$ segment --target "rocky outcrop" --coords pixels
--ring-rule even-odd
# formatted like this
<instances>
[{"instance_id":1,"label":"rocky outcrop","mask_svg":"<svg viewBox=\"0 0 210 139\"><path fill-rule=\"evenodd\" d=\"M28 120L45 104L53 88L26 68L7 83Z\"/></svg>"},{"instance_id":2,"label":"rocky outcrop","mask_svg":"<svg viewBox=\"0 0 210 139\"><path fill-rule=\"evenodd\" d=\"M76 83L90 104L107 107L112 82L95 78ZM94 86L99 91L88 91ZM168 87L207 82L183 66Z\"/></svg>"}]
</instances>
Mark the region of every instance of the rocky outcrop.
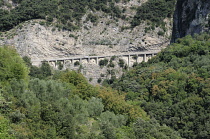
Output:
<instances>
[{"instance_id":1,"label":"rocky outcrop","mask_svg":"<svg viewBox=\"0 0 210 139\"><path fill-rule=\"evenodd\" d=\"M146 23L141 24L141 25L134 28L122 29L127 23L121 20L116 21L116 20L109 17L105 17L101 15L98 23L96 24L92 23L89 21L83 23L81 29L74 31L70 31L60 30L52 26L43 25L44 20L34 20L28 21L5 33L2 40L0 40L0 45L4 45L3 44L15 46L17 50L21 56L28 56L32 59L42 58L61 57L66 57L78 55L82 55L86 56L90 55L111 55L118 54L126 52L137 51L160 49L166 46L169 42L168 35L169 37L171 33L169 25L167 27L169 31L165 33L165 36L158 35L158 31L162 29L157 27L155 30L149 31L145 34L145 29Z\"/></svg>"},{"instance_id":2,"label":"rocky outcrop","mask_svg":"<svg viewBox=\"0 0 210 139\"><path fill-rule=\"evenodd\" d=\"M172 40L170 41L175 42L176 38L180 38L190 34L191 35L195 34L193 33L198 33L208 31L210 28L210 1L208 0L178 0L177 2L176 9L174 15L173 31L172 36Z\"/></svg>"}]
</instances>

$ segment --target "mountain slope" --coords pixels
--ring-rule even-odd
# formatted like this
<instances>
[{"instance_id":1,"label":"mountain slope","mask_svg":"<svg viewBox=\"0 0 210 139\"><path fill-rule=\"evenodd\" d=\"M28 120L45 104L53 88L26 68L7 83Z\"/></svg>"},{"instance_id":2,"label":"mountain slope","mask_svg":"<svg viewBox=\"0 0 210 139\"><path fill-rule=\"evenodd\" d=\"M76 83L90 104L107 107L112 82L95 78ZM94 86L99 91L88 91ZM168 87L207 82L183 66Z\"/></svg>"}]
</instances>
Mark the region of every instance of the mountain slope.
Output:
<instances>
[{"instance_id":1,"label":"mountain slope","mask_svg":"<svg viewBox=\"0 0 210 139\"><path fill-rule=\"evenodd\" d=\"M163 15L160 16L162 20L161 24L153 24L152 20L145 18L141 20L138 16L141 5L147 10L151 7L145 3L153 3L153 0L143 0L141 1L137 0L99 1L101 0L93 1L88 1L84 0L78 1L72 1L44 0L40 1L34 0L31 1L23 0L16 3L19 3L15 5L10 10L10 12L4 8L0 10L0 27L2 32L0 44L12 45L16 47L19 53L23 56L27 55L34 59L38 57L63 57L71 55L101 55L105 53L110 54L132 51L140 51L150 49L161 49L155 45L164 43L163 47L165 47L169 42L171 34L172 22L172 13L167 16ZM159 9L159 6L167 6L163 4L158 5L154 4L154 10ZM134 22L139 22L138 25L133 25ZM170 8L173 9L174 5ZM133 20L137 18L137 21ZM165 0L161 1L164 3Z\"/></svg>"},{"instance_id":2,"label":"mountain slope","mask_svg":"<svg viewBox=\"0 0 210 139\"><path fill-rule=\"evenodd\" d=\"M153 118L157 119L161 124L165 124L178 131L183 138L208 138L210 133L210 111L209 107L210 97L210 74L209 76L210 68L210 57L209 53L210 49L210 34L204 34L200 35L195 35L194 38L187 36L181 39L178 39L177 42L168 47L147 63L141 63L121 77L120 79L115 81L111 86L116 89L127 93L126 100L133 104L137 104L141 107Z\"/></svg>"}]
</instances>

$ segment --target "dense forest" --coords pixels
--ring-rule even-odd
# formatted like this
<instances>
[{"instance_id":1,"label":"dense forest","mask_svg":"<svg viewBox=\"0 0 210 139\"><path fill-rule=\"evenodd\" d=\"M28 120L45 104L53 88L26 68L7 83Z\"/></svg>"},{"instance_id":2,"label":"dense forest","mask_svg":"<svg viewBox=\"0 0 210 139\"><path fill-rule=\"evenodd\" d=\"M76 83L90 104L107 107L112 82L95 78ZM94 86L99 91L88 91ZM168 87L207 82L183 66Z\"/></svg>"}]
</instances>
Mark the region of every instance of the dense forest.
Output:
<instances>
[{"instance_id":1,"label":"dense forest","mask_svg":"<svg viewBox=\"0 0 210 139\"><path fill-rule=\"evenodd\" d=\"M0 9L0 31L4 31L12 28L22 22L33 19L46 19L48 24L54 23L55 22L52 22L56 20L55 25L60 28L68 30L72 30L76 29L80 26L80 22L81 18L85 13L86 15L87 10L97 11L101 10L106 13L114 17L120 17L121 10L114 4L116 0L78 0L70 0L72 1L66 0L61 0L63 1L57 0L21 0L19 1L13 0L14 3L18 3L18 6L10 10L6 10ZM91 14L87 17L93 22L96 22L97 18L97 16ZM0 4L3 5L3 1Z\"/></svg>"},{"instance_id":2,"label":"dense forest","mask_svg":"<svg viewBox=\"0 0 210 139\"><path fill-rule=\"evenodd\" d=\"M99 18L97 14L95 14L96 11L100 11L113 18L127 20L125 15L123 14L126 10L126 8L118 7L117 3L121 2L125 3L131 0L70 0L26 0L13 0L13 5L3 0L0 0L0 7L8 7L6 8L0 8L0 31L6 31L13 28L22 22L34 19L45 19L47 25L52 24L60 29L69 30L74 30L78 29L81 25L81 19L86 13L87 15L86 21L97 22L98 18ZM144 20L148 20L153 22L159 26L164 24L163 19L167 17L171 17L174 9L175 4L175 0L163 0L159 1L155 0L147 0L149 1L138 8L137 7L133 7L137 12L133 19L131 19L131 27L134 27L140 24L140 22Z\"/></svg>"},{"instance_id":3,"label":"dense forest","mask_svg":"<svg viewBox=\"0 0 210 139\"><path fill-rule=\"evenodd\" d=\"M163 20L168 17L169 18L171 18L173 15L174 10L175 6L175 0L147 0L149 1L141 5L143 6L138 7L137 12L133 19L131 23L131 26L134 27L138 25L143 21L147 20L151 22L152 24L152 28L154 28L156 26L160 26L164 27L165 25L163 24L165 24Z\"/></svg>"},{"instance_id":4,"label":"dense forest","mask_svg":"<svg viewBox=\"0 0 210 139\"><path fill-rule=\"evenodd\" d=\"M161 52L147 63L135 64L135 67L127 72L119 79L112 82L105 81L104 84L108 87L96 86L90 85L86 79L79 73L75 71L53 71L47 63L43 63L41 67L35 67L31 65L29 58L25 57L22 59L16 52L13 47L5 46L0 48L0 138L18 138L22 139L27 138L75 138L126 139L148 139L152 138L163 139L177 139L182 138L205 139L209 137L210 127L210 79L210 65L210 57L209 53L210 47L210 34L201 34L203 35L188 36L179 40Z\"/></svg>"},{"instance_id":5,"label":"dense forest","mask_svg":"<svg viewBox=\"0 0 210 139\"><path fill-rule=\"evenodd\" d=\"M110 86L121 92L127 92L125 98L127 102L140 106L150 117L152 119L156 119L160 125L166 125L178 132L183 138L196 139L206 139L210 137L210 71L210 34L203 34L201 35L195 35L194 37L188 36L177 40L177 43L172 44L146 63L136 64L134 68L124 75L118 80L112 81L112 85L107 80L105 84Z\"/></svg>"}]
</instances>

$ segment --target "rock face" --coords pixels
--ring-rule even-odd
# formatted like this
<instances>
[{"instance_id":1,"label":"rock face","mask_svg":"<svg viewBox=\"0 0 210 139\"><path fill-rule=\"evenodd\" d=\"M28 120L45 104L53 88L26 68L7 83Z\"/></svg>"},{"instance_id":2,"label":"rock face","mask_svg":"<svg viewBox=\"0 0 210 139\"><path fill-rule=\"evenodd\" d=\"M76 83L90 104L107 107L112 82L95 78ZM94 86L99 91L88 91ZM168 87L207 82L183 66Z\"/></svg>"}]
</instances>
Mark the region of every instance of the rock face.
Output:
<instances>
[{"instance_id":1,"label":"rock face","mask_svg":"<svg viewBox=\"0 0 210 139\"><path fill-rule=\"evenodd\" d=\"M172 38L171 42L175 42L176 39L179 38L183 37L190 34L191 35L195 34L193 33L198 33L202 32L207 31L210 29L210 1L208 0L178 0L177 2L176 9L174 15L174 21Z\"/></svg>"},{"instance_id":2,"label":"rock face","mask_svg":"<svg viewBox=\"0 0 210 139\"><path fill-rule=\"evenodd\" d=\"M52 26L40 25L40 22L44 22L41 20L37 20L29 21L11 30L6 33L3 40L0 40L0 45L4 45L3 44L15 46L17 50L21 56L28 56L32 59L43 58L49 58L56 57L54 58L62 57L66 57L78 55L82 55L86 56L91 55L110 55L122 53L124 52L160 49L165 46L169 43L168 37L162 36L158 36L157 32L161 29L157 28L153 31L144 33L145 25L141 25L133 29L120 30L124 23L121 21L116 22L114 19L101 18L99 23L96 25L90 22L84 23L81 29L76 31L65 31L59 30ZM170 31L166 32L166 36L170 36Z\"/></svg>"},{"instance_id":3,"label":"rock face","mask_svg":"<svg viewBox=\"0 0 210 139\"><path fill-rule=\"evenodd\" d=\"M80 22L81 25L79 29L74 31L66 31L60 30L53 25L42 24L46 21L42 20L33 20L22 23L15 28L5 33L0 39L0 45L11 45L15 47L21 56L28 56L32 59L42 58L57 57L65 57L78 55L82 55L86 56L91 55L109 55L118 54L123 52L136 51L148 50L155 49L159 49L168 45L170 41L170 37L172 33L172 19L168 18L164 20L166 24L165 27L166 29L164 35L158 35L159 30L163 32L163 29L159 27L155 27L152 31L147 29L151 25L147 22L143 22L138 26L132 29L130 26L131 21L136 13L135 8L139 7L143 3L147 2L147 0L130 0L128 3L120 2L116 4L122 9L126 9L123 14L126 19L116 18L99 11L87 11L87 14L83 16ZM98 17L97 22L93 23L88 20L88 14L92 14Z\"/></svg>"}]
</instances>

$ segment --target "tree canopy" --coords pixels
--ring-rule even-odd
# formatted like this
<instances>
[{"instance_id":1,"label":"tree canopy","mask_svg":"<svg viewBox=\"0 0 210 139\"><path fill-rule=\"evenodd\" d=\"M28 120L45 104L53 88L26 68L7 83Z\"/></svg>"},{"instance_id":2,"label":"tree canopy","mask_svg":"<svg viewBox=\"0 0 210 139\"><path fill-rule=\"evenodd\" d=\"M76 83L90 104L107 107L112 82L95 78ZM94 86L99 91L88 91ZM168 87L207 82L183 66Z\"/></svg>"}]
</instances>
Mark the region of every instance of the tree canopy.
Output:
<instances>
[{"instance_id":1,"label":"tree canopy","mask_svg":"<svg viewBox=\"0 0 210 139\"><path fill-rule=\"evenodd\" d=\"M146 63L139 64L133 69L123 75L120 79L115 81L111 86L116 89L127 92L126 99L132 103L137 103L149 114L151 118L155 118L161 125L167 125L180 133L181 137L186 138L208 138L210 133L209 127L210 113L209 104L210 100L210 79L210 66L210 57L209 53L210 49L210 35L206 33L199 35L195 35L194 37L188 36L177 41L176 43L172 44Z\"/></svg>"}]
</instances>

